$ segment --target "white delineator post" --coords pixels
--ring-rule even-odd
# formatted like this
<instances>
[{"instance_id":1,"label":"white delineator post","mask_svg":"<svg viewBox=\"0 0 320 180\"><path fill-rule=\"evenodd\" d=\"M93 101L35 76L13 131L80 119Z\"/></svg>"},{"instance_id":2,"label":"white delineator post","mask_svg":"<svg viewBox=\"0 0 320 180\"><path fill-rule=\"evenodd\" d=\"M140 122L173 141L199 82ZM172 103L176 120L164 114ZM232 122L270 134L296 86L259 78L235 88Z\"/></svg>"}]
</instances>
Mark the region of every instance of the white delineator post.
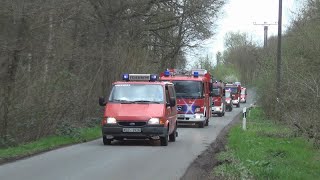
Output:
<instances>
[{"instance_id":1,"label":"white delineator post","mask_svg":"<svg viewBox=\"0 0 320 180\"><path fill-rule=\"evenodd\" d=\"M243 121L242 126L243 130L246 130L246 107L244 107L243 110Z\"/></svg>"}]
</instances>

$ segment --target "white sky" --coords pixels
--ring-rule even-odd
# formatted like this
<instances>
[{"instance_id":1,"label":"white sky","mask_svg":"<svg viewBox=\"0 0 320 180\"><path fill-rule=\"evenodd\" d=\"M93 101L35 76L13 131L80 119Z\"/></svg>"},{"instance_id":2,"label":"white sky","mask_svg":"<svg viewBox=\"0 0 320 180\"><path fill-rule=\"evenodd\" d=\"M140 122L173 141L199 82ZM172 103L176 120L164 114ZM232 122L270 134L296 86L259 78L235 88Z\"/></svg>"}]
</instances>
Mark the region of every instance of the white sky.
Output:
<instances>
[{"instance_id":1,"label":"white sky","mask_svg":"<svg viewBox=\"0 0 320 180\"><path fill-rule=\"evenodd\" d=\"M218 51L224 51L224 37L227 32L247 32L251 36L254 41L259 43L259 44L263 45L263 26L259 25L253 25L253 21L259 24L263 24L264 22L271 23L276 23L278 20L278 10L279 0L229 0L229 2L224 6L222 14L220 15L215 29L216 35L212 38L204 42L203 49L194 51L189 53L187 57L189 63L193 64L192 63L200 57L208 55L214 59L214 65L215 63L215 56ZM283 0L282 30L285 31L289 24L292 18L303 0ZM277 35L277 25L269 26L268 36Z\"/></svg>"}]
</instances>

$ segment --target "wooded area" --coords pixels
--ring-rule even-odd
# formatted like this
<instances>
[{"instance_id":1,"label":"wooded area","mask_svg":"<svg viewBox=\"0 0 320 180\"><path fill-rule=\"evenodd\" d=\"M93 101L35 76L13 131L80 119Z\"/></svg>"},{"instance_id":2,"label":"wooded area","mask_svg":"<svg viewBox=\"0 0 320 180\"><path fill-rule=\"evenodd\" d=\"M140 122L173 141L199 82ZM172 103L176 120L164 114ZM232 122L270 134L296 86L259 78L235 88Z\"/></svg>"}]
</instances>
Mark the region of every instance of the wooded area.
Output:
<instances>
[{"instance_id":1,"label":"wooded area","mask_svg":"<svg viewBox=\"0 0 320 180\"><path fill-rule=\"evenodd\" d=\"M224 63L227 66L231 64L240 75L242 82L247 85L249 84L257 87L258 101L262 106L269 117L277 119L277 112L280 112L282 116L279 120L288 124L297 130L297 134L303 134L313 141L315 145L320 145L320 123L319 119L320 115L319 111L320 107L320 12L320 0L308 0L304 7L297 13L292 21L290 26L283 36L282 52L282 71L281 96L277 101L276 96L276 63L277 37L270 37L268 40L268 47L264 49L251 40L246 33L229 33L226 37L226 42L225 44L227 49L222 56Z\"/></svg>"},{"instance_id":2,"label":"wooded area","mask_svg":"<svg viewBox=\"0 0 320 180\"><path fill-rule=\"evenodd\" d=\"M38 0L1 0L0 5L0 108L0 130L1 134L0 147L35 140L48 135L55 134L57 127L64 122L69 126L83 126L94 118L102 117L102 113L97 100L99 96L107 96L111 83L119 78L121 73L158 73L166 68L177 68L186 66L185 50L194 47L203 40L213 36L212 27L225 0L53 0L42 1Z\"/></svg>"}]
</instances>

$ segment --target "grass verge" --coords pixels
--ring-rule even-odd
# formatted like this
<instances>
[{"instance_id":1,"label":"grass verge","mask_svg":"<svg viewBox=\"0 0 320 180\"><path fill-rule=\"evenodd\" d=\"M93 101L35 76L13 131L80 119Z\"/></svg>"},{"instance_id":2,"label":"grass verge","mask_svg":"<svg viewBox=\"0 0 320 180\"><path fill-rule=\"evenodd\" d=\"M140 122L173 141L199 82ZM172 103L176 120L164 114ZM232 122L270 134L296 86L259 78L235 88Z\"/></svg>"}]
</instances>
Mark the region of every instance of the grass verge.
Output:
<instances>
[{"instance_id":1,"label":"grass verge","mask_svg":"<svg viewBox=\"0 0 320 180\"><path fill-rule=\"evenodd\" d=\"M4 163L10 161L26 157L39 153L58 148L67 145L79 143L88 141L96 139L101 136L101 127L99 126L97 127L87 128L83 128L79 130L79 135L74 137L70 136L53 136L42 138L36 141L16 146L17 147L11 147L3 149L0 149L0 163Z\"/></svg>"},{"instance_id":2,"label":"grass verge","mask_svg":"<svg viewBox=\"0 0 320 180\"><path fill-rule=\"evenodd\" d=\"M214 173L224 179L320 179L320 150L314 149L311 143L310 143L302 137L295 137L294 132L290 129L282 125L276 124L266 118L263 112L260 108L256 108L251 111L250 116L247 121L247 131L243 131L240 125L234 126L230 131L226 151L219 153L218 158L220 165L214 168Z\"/></svg>"}]
</instances>

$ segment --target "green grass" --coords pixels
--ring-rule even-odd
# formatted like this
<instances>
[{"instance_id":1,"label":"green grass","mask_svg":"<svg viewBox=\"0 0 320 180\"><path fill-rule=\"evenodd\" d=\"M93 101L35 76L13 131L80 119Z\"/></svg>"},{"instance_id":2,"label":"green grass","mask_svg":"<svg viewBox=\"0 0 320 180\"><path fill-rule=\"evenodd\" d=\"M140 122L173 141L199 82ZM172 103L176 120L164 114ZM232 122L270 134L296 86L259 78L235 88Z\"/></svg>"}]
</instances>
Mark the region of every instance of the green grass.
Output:
<instances>
[{"instance_id":1,"label":"green grass","mask_svg":"<svg viewBox=\"0 0 320 180\"><path fill-rule=\"evenodd\" d=\"M320 179L320 150L314 149L311 143L301 137L295 137L292 130L282 125L272 123L272 122L266 119L261 109L257 108L252 111L250 117L248 118L247 131L243 131L240 125L233 127L230 131L228 140L227 151L219 154L219 160L226 162L214 169L215 173L228 179L236 179L240 177L244 179L309 179Z\"/></svg>"},{"instance_id":2,"label":"green grass","mask_svg":"<svg viewBox=\"0 0 320 180\"><path fill-rule=\"evenodd\" d=\"M84 128L80 129L80 131L79 136L75 137L65 136L56 136L46 137L33 142L28 143L16 146L17 147L11 147L4 149L0 149L0 161L2 160L9 159L13 159L18 157L22 157L49 150L66 145L84 142L96 139L101 136L101 128L99 127L94 127L92 128Z\"/></svg>"}]
</instances>

